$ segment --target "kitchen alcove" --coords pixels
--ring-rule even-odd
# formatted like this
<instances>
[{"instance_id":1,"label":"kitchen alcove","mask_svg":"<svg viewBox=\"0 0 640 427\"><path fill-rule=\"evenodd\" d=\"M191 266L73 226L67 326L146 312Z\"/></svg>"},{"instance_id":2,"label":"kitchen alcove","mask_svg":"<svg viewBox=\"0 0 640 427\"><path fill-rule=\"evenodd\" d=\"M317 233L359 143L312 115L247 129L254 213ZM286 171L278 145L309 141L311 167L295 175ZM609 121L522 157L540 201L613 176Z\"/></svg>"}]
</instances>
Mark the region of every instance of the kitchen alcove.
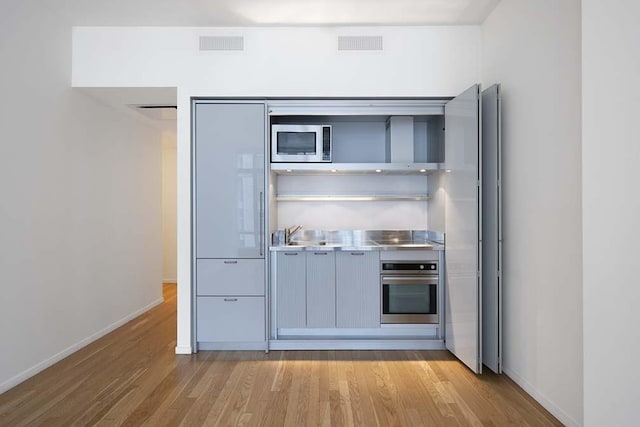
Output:
<instances>
[{"instance_id":1,"label":"kitchen alcove","mask_svg":"<svg viewBox=\"0 0 640 427\"><path fill-rule=\"evenodd\" d=\"M270 125L331 125L332 142L331 147L332 161L324 163L293 163L271 162L270 166L275 182L296 183L300 185L279 185L275 197L275 202L389 202L425 202L429 200L426 175L439 170L444 156L444 130L443 101L437 102L408 106L404 104L376 105L357 104L343 105L339 108L315 104L312 108L302 105L281 107L270 105ZM413 175L413 178L390 178L397 175ZM317 174L317 178L292 178ZM346 177L360 174L361 178ZM329 107L332 114L325 114ZM328 186L321 184L329 182L333 185Z\"/></svg>"}]
</instances>

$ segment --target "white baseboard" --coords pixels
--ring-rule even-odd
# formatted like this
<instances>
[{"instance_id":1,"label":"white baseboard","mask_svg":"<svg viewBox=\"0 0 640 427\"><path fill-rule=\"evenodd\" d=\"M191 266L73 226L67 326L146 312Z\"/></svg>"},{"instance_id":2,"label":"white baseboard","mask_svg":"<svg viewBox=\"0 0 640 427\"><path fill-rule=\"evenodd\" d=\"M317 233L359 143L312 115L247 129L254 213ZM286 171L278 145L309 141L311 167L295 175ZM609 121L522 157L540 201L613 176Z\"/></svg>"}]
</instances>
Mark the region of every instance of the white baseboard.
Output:
<instances>
[{"instance_id":1,"label":"white baseboard","mask_svg":"<svg viewBox=\"0 0 640 427\"><path fill-rule=\"evenodd\" d=\"M503 372L516 383L526 392L532 397L541 405L561 422L568 427L579 427L582 425L579 423L565 412L555 405L551 400L541 393L531 384L518 374L503 366Z\"/></svg>"},{"instance_id":2,"label":"white baseboard","mask_svg":"<svg viewBox=\"0 0 640 427\"><path fill-rule=\"evenodd\" d=\"M163 303L164 299L160 298L139 309L99 331L43 361L0 384L0 394L12 388L63 359L94 341L100 338L158 305Z\"/></svg>"},{"instance_id":3,"label":"white baseboard","mask_svg":"<svg viewBox=\"0 0 640 427\"><path fill-rule=\"evenodd\" d=\"M193 352L191 347L189 346L176 346L175 349L175 354L192 354Z\"/></svg>"},{"instance_id":4,"label":"white baseboard","mask_svg":"<svg viewBox=\"0 0 640 427\"><path fill-rule=\"evenodd\" d=\"M173 284L177 284L177 279L163 279L163 283L166 284L168 283Z\"/></svg>"}]
</instances>

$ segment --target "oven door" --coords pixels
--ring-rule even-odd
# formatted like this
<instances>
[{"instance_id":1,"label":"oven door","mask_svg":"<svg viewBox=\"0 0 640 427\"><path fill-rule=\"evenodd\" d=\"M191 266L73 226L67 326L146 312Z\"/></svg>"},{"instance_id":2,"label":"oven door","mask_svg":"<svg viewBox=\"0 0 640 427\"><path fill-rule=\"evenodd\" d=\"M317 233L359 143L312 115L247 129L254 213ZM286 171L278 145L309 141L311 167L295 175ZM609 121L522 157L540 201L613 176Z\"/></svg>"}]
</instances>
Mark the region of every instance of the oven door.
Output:
<instances>
[{"instance_id":1,"label":"oven door","mask_svg":"<svg viewBox=\"0 0 640 427\"><path fill-rule=\"evenodd\" d=\"M323 162L323 131L322 126L312 125L272 125L271 146L272 150L271 154L272 162Z\"/></svg>"},{"instance_id":2,"label":"oven door","mask_svg":"<svg viewBox=\"0 0 640 427\"><path fill-rule=\"evenodd\" d=\"M438 308L438 276L381 276L381 324L406 324L439 323Z\"/></svg>"}]
</instances>

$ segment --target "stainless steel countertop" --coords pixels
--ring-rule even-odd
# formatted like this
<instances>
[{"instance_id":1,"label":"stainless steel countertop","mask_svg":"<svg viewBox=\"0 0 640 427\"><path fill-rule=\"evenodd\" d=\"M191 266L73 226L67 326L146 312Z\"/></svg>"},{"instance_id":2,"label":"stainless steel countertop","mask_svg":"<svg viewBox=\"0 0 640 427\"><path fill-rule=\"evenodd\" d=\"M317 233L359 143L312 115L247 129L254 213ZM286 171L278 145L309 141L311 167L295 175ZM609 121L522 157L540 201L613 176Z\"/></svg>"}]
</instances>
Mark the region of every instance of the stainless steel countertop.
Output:
<instances>
[{"instance_id":1,"label":"stainless steel countertop","mask_svg":"<svg viewBox=\"0 0 640 427\"><path fill-rule=\"evenodd\" d=\"M284 245L283 232L279 231L273 234L272 239L273 244L269 251L375 251L404 250L444 250L444 234L426 230L300 230L291 236L291 244Z\"/></svg>"}]
</instances>

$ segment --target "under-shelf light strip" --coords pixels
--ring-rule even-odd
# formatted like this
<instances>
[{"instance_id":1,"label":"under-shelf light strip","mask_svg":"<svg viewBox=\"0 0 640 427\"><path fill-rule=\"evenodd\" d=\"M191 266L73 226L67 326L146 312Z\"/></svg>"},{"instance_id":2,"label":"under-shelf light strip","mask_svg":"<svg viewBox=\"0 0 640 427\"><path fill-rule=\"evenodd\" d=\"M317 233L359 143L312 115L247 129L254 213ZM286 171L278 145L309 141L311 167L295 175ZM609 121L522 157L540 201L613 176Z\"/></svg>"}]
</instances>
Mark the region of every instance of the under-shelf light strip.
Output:
<instances>
[{"instance_id":1,"label":"under-shelf light strip","mask_svg":"<svg viewBox=\"0 0 640 427\"><path fill-rule=\"evenodd\" d=\"M407 194L405 195L276 195L276 201L426 201L431 198L426 194Z\"/></svg>"},{"instance_id":2,"label":"under-shelf light strip","mask_svg":"<svg viewBox=\"0 0 640 427\"><path fill-rule=\"evenodd\" d=\"M375 169L374 172L379 173L385 172L385 170L381 169ZM338 169L332 169L330 170L333 174L341 171ZM427 169L422 168L424 169L419 169L418 172L422 173L426 173ZM288 173L292 173L294 171L291 169L286 169L287 174ZM361 170L357 172L368 172L365 170ZM301 170L307 172L310 170L306 169ZM393 170L393 172L398 172L397 170Z\"/></svg>"}]
</instances>

